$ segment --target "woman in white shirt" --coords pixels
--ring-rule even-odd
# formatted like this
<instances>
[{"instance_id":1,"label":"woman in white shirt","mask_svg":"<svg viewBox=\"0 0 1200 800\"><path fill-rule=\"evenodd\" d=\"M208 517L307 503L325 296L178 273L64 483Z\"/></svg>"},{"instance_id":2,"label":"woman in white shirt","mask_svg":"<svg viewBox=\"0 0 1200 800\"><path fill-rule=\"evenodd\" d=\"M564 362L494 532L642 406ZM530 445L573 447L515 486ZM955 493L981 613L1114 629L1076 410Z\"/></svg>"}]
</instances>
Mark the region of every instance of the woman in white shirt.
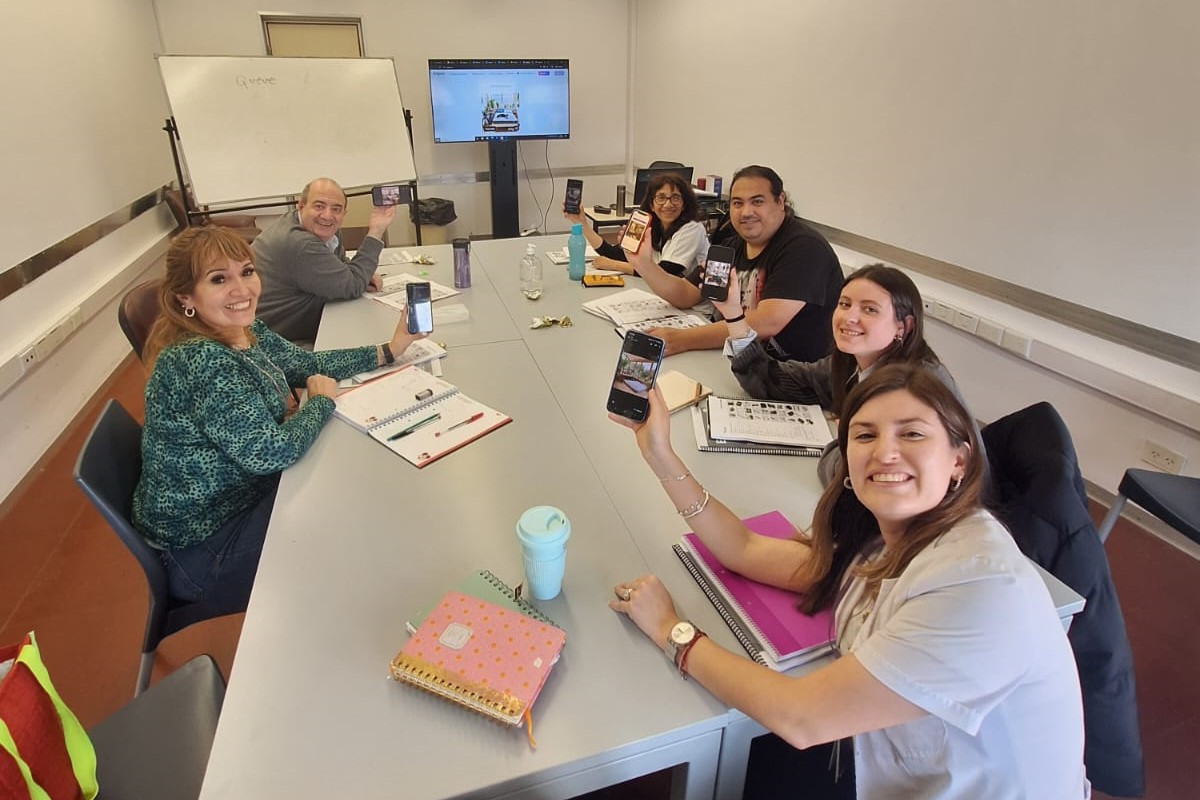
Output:
<instances>
[{"instance_id":1,"label":"woman in white shirt","mask_svg":"<svg viewBox=\"0 0 1200 800\"><path fill-rule=\"evenodd\" d=\"M749 533L737 516L703 489L671 448L669 414L657 389L651 393L651 410L645 424L613 417L635 430L642 455L681 514L723 565L754 580L804 593L799 608L809 613L833 605L835 612L834 639L840 658L799 678L776 673L720 646L681 619L660 579L649 575L616 585L611 608L630 616L643 632L674 656L675 665L725 703L740 709L798 749L853 736L858 797L963 799L1086 798L1091 793L1083 767L1083 721L1078 679L1070 648L1044 583L1002 526L979 504L984 475L971 417L939 377L918 365L881 366L849 393L837 437L846 459L817 505L810 535L784 541Z\"/></svg>"},{"instance_id":2,"label":"woman in white shirt","mask_svg":"<svg viewBox=\"0 0 1200 800\"><path fill-rule=\"evenodd\" d=\"M683 276L705 262L709 246L707 233L700 219L700 209L695 193L685 180L672 173L659 173L650 177L645 196L640 207L651 215L652 221L650 232L651 256L654 263L672 275ZM618 245L606 243L592 227L583 214L569 214L564 211L564 217L574 223L581 223L586 240L598 253L592 265L598 269L615 270L628 274L639 274L627 260L624 250Z\"/></svg>"}]
</instances>

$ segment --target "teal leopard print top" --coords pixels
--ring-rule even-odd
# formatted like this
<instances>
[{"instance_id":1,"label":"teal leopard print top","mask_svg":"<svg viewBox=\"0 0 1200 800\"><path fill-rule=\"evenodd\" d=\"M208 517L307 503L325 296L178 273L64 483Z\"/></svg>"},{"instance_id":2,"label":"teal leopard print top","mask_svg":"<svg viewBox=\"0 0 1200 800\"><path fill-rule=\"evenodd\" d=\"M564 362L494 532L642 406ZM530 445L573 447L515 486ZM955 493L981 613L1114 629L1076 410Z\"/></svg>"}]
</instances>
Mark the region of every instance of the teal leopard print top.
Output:
<instances>
[{"instance_id":1,"label":"teal leopard print top","mask_svg":"<svg viewBox=\"0 0 1200 800\"><path fill-rule=\"evenodd\" d=\"M304 387L307 377L321 373L338 380L378 366L375 346L312 353L299 348L256 321L251 329L258 343L247 350L236 350L210 339L197 337L168 346L159 354L145 390L146 410L142 446L142 474L133 498L133 521L150 541L164 548L181 548L203 541L235 515L253 506L263 496L265 479L295 463L307 451L334 410L334 401L324 397L311 398L285 422L286 401L292 387Z\"/></svg>"}]
</instances>

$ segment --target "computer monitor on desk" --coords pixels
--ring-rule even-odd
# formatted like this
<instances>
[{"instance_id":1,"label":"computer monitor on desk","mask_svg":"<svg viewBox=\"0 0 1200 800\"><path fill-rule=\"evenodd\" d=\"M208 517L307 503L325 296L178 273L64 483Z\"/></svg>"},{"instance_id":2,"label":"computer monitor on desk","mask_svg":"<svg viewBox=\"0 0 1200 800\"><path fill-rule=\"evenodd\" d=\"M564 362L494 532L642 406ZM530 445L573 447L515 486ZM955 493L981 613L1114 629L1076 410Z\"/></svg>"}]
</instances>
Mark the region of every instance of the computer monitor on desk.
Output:
<instances>
[{"instance_id":1,"label":"computer monitor on desk","mask_svg":"<svg viewBox=\"0 0 1200 800\"><path fill-rule=\"evenodd\" d=\"M633 201L635 206L640 206L645 197L649 180L656 174L673 174L677 175L690 185L692 181L693 167L681 167L647 168L640 168L636 170Z\"/></svg>"}]
</instances>

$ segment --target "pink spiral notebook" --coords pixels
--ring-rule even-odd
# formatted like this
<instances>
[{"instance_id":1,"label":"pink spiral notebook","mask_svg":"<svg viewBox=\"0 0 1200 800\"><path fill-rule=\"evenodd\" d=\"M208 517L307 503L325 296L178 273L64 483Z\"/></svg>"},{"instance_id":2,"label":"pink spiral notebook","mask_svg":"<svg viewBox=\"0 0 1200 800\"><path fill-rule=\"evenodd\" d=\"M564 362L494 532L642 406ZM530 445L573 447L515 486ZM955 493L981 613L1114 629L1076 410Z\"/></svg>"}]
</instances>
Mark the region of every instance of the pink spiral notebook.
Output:
<instances>
[{"instance_id":1,"label":"pink spiral notebook","mask_svg":"<svg viewBox=\"0 0 1200 800\"><path fill-rule=\"evenodd\" d=\"M754 661L781 672L821 656L831 650L832 620L831 611L826 610L809 617L797 609L798 594L751 580L725 568L694 533L688 533L672 548ZM772 512L742 520L749 529L759 534L782 539L792 538L795 534L793 526L779 511Z\"/></svg>"},{"instance_id":2,"label":"pink spiral notebook","mask_svg":"<svg viewBox=\"0 0 1200 800\"><path fill-rule=\"evenodd\" d=\"M426 690L499 721L515 726L521 725L542 688L565 643L565 631L513 610L458 591L451 591L430 611L390 665L390 677Z\"/></svg>"}]
</instances>

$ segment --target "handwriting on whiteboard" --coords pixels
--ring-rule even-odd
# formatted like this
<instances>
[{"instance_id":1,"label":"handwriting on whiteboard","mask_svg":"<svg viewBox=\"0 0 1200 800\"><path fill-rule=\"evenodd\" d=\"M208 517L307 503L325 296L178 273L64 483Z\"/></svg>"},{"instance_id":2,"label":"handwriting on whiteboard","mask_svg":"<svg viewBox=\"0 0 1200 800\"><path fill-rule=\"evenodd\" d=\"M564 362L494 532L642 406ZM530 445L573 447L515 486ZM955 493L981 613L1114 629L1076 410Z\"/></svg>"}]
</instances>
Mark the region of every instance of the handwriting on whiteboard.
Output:
<instances>
[{"instance_id":1,"label":"handwriting on whiteboard","mask_svg":"<svg viewBox=\"0 0 1200 800\"><path fill-rule=\"evenodd\" d=\"M239 87L248 89L263 86L274 86L279 80L274 76L257 76L237 75L236 82Z\"/></svg>"}]
</instances>

